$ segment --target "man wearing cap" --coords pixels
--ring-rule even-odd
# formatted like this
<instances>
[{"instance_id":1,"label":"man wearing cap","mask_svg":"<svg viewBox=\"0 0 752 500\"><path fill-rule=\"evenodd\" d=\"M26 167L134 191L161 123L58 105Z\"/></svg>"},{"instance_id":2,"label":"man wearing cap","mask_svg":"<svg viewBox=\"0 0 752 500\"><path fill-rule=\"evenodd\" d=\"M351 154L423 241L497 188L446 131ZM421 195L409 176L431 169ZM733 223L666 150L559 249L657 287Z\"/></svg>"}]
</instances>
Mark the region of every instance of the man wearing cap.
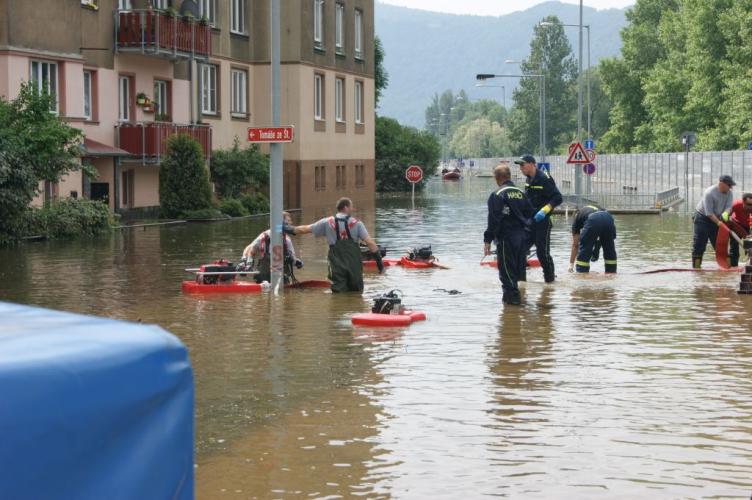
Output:
<instances>
[{"instance_id":1,"label":"man wearing cap","mask_svg":"<svg viewBox=\"0 0 752 500\"><path fill-rule=\"evenodd\" d=\"M514 163L520 166L520 170L527 178L525 191L536 212L533 218L533 223L528 244L528 249L535 244L537 256L543 270L545 283L552 283L555 278L554 262L550 254L550 237L552 225L551 214L552 210L563 202L563 198L554 181L547 171L537 168L535 157L529 155L524 155Z\"/></svg>"},{"instance_id":2,"label":"man wearing cap","mask_svg":"<svg viewBox=\"0 0 752 500\"><path fill-rule=\"evenodd\" d=\"M736 184L730 175L722 175L717 184L706 189L701 200L698 204L693 218L694 222L692 257L692 266L696 269L701 268L703 255L709 241L714 248L719 225L728 220L733 203L732 187Z\"/></svg>"}]
</instances>

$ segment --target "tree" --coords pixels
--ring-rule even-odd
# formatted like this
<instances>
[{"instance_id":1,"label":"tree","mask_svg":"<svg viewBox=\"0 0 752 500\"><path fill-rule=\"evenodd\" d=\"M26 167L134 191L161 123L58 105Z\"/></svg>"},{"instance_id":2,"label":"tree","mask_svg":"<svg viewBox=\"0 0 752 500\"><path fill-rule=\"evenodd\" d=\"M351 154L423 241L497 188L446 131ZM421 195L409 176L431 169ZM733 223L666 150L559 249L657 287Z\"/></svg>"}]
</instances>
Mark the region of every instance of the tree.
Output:
<instances>
[{"instance_id":1,"label":"tree","mask_svg":"<svg viewBox=\"0 0 752 500\"><path fill-rule=\"evenodd\" d=\"M507 130L502 128L498 122L493 122L486 118L481 117L470 121L463 122L454 133L450 144L450 148L454 155L468 158L484 158L510 156L512 152Z\"/></svg>"},{"instance_id":2,"label":"tree","mask_svg":"<svg viewBox=\"0 0 752 500\"><path fill-rule=\"evenodd\" d=\"M47 94L39 94L29 83L22 85L18 97L10 101L0 98L0 214L0 240L8 240L19 236L23 229L23 220L30 204L39 191L39 182L44 181L55 182L69 172L82 168L78 158L80 154L79 146L83 137L81 131L70 127L50 112L54 97Z\"/></svg>"},{"instance_id":3,"label":"tree","mask_svg":"<svg viewBox=\"0 0 752 500\"><path fill-rule=\"evenodd\" d=\"M383 63L385 55L382 43L378 35L374 40L375 85L375 106L378 107L379 102L384 90L388 87L389 79L388 73L384 67Z\"/></svg>"},{"instance_id":4,"label":"tree","mask_svg":"<svg viewBox=\"0 0 752 500\"><path fill-rule=\"evenodd\" d=\"M164 217L173 218L186 211L201 210L210 208L212 204L208 170L206 166L200 144L189 136L184 134L178 134L167 139L167 152L160 167L159 180L159 189L161 210Z\"/></svg>"},{"instance_id":5,"label":"tree","mask_svg":"<svg viewBox=\"0 0 752 500\"><path fill-rule=\"evenodd\" d=\"M268 185L269 179L269 163L268 156L261 153L257 144L241 149L238 138L236 137L232 148L225 150L218 150L213 152L210 168L211 172L211 179L215 184L219 196L225 198L235 198L250 189L259 190Z\"/></svg>"},{"instance_id":6,"label":"tree","mask_svg":"<svg viewBox=\"0 0 752 500\"><path fill-rule=\"evenodd\" d=\"M540 154L540 79L532 75L545 74L546 127L545 135L548 148L553 150L570 141L575 136L577 66L570 45L560 21L556 16L547 16L534 29L534 36L530 44L530 55L520 66L522 74L530 76L521 79L518 87L512 95L516 111L510 118L510 132L515 154L521 154L536 151Z\"/></svg>"},{"instance_id":7,"label":"tree","mask_svg":"<svg viewBox=\"0 0 752 500\"><path fill-rule=\"evenodd\" d=\"M416 189L422 189L428 177L434 174L440 154L440 145L434 136L427 132L400 125L396 120L384 117L376 117L376 187L378 192L397 191L405 191L409 189L409 184L404 177L406 168L413 164L421 166L424 171L424 181L417 185Z\"/></svg>"}]
</instances>

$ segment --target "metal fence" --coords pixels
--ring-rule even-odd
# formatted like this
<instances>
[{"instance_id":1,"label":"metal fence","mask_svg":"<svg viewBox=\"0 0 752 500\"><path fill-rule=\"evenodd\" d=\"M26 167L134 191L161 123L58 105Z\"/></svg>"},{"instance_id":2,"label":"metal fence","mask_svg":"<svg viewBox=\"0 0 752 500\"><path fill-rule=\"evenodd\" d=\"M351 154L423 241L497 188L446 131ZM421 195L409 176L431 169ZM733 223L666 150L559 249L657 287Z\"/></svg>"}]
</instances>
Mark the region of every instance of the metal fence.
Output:
<instances>
[{"instance_id":1,"label":"metal fence","mask_svg":"<svg viewBox=\"0 0 752 500\"><path fill-rule=\"evenodd\" d=\"M617 202L620 209L635 206L651 207L656 203L670 203L669 198L689 200L687 206L692 210L705 189L718 181L719 175L730 174L738 184L735 190L737 196L744 192L752 192L752 151L726 151L722 152L701 152L689 153L689 158L683 153L646 153L598 156L595 161L597 169L593 176L582 175L582 195L596 201L602 196L611 197L604 205L614 207ZM545 158L551 165L551 172L563 194L574 194L575 167L567 164L564 156L554 156ZM469 168L469 161L465 161L465 167L481 172L490 172L500 160L512 160L508 158L482 158L472 160L473 166Z\"/></svg>"}]
</instances>

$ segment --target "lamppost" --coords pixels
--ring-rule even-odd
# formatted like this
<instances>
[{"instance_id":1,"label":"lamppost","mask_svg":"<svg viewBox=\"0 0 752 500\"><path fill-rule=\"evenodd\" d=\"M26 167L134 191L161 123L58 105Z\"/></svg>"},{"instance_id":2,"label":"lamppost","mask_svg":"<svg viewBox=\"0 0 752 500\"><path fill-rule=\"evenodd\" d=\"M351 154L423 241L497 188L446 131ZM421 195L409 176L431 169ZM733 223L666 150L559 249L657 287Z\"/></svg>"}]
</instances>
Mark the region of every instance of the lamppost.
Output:
<instances>
[{"instance_id":1,"label":"lamppost","mask_svg":"<svg viewBox=\"0 0 752 500\"><path fill-rule=\"evenodd\" d=\"M539 78L539 143L541 162L545 162L546 156L546 110L545 87L545 76L542 71L538 74L505 74L501 75L487 74L480 74L476 75L476 79L481 81L493 78L505 77L524 78ZM509 64L514 63L519 63L519 61L507 60L505 62Z\"/></svg>"},{"instance_id":2,"label":"lamppost","mask_svg":"<svg viewBox=\"0 0 752 500\"><path fill-rule=\"evenodd\" d=\"M583 25L583 28L587 30L587 139L592 139L591 128L591 118L592 114L591 109L591 53L591 42L590 25ZM544 21L538 25L545 27L558 25L556 23ZM579 27L579 24L560 24L561 26L568 27Z\"/></svg>"}]
</instances>

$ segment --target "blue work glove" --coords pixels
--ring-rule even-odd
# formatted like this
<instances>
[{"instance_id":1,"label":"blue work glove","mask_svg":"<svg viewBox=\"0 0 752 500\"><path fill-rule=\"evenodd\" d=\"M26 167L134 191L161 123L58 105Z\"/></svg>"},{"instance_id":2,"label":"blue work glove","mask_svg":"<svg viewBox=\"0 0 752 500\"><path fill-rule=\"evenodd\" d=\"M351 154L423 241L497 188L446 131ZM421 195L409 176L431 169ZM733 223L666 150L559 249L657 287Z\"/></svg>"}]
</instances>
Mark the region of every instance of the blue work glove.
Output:
<instances>
[{"instance_id":1,"label":"blue work glove","mask_svg":"<svg viewBox=\"0 0 752 500\"><path fill-rule=\"evenodd\" d=\"M304 265L303 261L299 259L296 259L294 264L297 269L302 269Z\"/></svg>"},{"instance_id":2,"label":"blue work glove","mask_svg":"<svg viewBox=\"0 0 752 500\"><path fill-rule=\"evenodd\" d=\"M283 224L282 229L283 233L290 235L296 235L294 226L287 224Z\"/></svg>"},{"instance_id":3,"label":"blue work glove","mask_svg":"<svg viewBox=\"0 0 752 500\"><path fill-rule=\"evenodd\" d=\"M535 223L543 221L548 214L551 210L551 206L547 204L543 207L535 214L534 219Z\"/></svg>"},{"instance_id":4,"label":"blue work glove","mask_svg":"<svg viewBox=\"0 0 752 500\"><path fill-rule=\"evenodd\" d=\"M376 261L376 265L379 272L379 273L383 273L384 271L384 266L382 258L380 252L378 252L374 254L374 260Z\"/></svg>"}]
</instances>

